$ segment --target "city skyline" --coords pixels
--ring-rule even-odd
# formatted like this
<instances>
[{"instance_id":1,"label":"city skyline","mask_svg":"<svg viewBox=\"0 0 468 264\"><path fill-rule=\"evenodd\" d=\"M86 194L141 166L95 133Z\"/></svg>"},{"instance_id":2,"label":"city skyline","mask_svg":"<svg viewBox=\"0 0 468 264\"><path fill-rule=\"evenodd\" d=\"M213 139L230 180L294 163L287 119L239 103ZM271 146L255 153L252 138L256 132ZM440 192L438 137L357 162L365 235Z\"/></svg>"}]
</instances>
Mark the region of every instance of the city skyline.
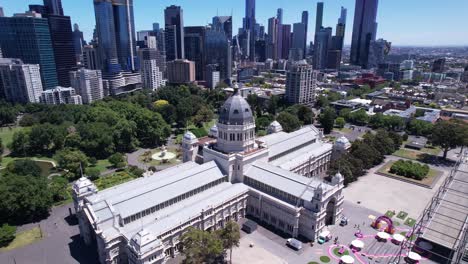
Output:
<instances>
[{"instance_id":1,"label":"city skyline","mask_svg":"<svg viewBox=\"0 0 468 264\"><path fill-rule=\"evenodd\" d=\"M380 1L377 16L378 25L377 38L389 39L394 45L401 46L457 46L468 45L468 34L463 34L463 24L458 22L463 16L463 12L468 6L468 2L462 0L446 1L442 7L436 0L424 1L424 6L420 3L398 0L394 1ZM169 2L156 2L145 0L135 0L134 5L136 31L151 29L154 22L164 25L164 9L172 4L181 6L184 11L184 18L185 26L204 26L211 22L212 17L219 15L233 15L233 31L236 32L238 28L242 27L242 19L245 14L245 1L225 2L210 0L204 0L202 6L190 0L176 0ZM315 25L316 5L317 1L297 0L294 5L289 5L283 0L275 0L271 1L257 0L256 21L264 26L268 25L268 18L275 16L278 8L282 8L284 24L293 24L301 21L302 11L309 11L308 42L313 39ZM64 13L72 18L72 23L78 23L84 33L86 41L90 40L95 23L92 0L78 1L62 0ZM342 6L348 9L347 27L345 37L345 45L350 45L355 1L351 0L329 1L324 0L323 26L335 27L340 14L340 7ZM41 4L43 0L34 0L15 2L2 0L0 4L3 8L6 16L26 11L29 4ZM445 15L444 10L450 10L450 16ZM436 15L441 18L434 23ZM416 14L415 7L419 10Z\"/></svg>"}]
</instances>

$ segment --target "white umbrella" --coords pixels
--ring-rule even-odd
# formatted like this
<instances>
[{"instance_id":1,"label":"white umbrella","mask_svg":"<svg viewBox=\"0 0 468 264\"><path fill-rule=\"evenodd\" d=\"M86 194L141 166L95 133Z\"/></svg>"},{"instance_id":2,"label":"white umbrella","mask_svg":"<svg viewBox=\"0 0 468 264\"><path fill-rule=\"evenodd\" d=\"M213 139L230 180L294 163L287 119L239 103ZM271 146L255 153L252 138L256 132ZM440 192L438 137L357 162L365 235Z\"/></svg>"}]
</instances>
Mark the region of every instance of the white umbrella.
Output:
<instances>
[{"instance_id":1,"label":"white umbrella","mask_svg":"<svg viewBox=\"0 0 468 264\"><path fill-rule=\"evenodd\" d=\"M364 242L360 240L356 240L358 239L354 240L351 243L352 246L356 248L363 248L364 246Z\"/></svg>"},{"instance_id":2,"label":"white umbrella","mask_svg":"<svg viewBox=\"0 0 468 264\"><path fill-rule=\"evenodd\" d=\"M348 255L345 255L340 258L340 259L343 263L348 264L353 264L354 262L354 258Z\"/></svg>"},{"instance_id":3,"label":"white umbrella","mask_svg":"<svg viewBox=\"0 0 468 264\"><path fill-rule=\"evenodd\" d=\"M377 235L378 237L385 240L389 238L391 236L387 233L383 232L378 232Z\"/></svg>"},{"instance_id":4,"label":"white umbrella","mask_svg":"<svg viewBox=\"0 0 468 264\"><path fill-rule=\"evenodd\" d=\"M410 252L408 255L408 258L412 260L417 261L421 260L421 256L418 254L414 252Z\"/></svg>"},{"instance_id":5,"label":"white umbrella","mask_svg":"<svg viewBox=\"0 0 468 264\"><path fill-rule=\"evenodd\" d=\"M399 234L394 234L393 237L394 240L398 242L403 242L405 238L403 235Z\"/></svg>"}]
</instances>

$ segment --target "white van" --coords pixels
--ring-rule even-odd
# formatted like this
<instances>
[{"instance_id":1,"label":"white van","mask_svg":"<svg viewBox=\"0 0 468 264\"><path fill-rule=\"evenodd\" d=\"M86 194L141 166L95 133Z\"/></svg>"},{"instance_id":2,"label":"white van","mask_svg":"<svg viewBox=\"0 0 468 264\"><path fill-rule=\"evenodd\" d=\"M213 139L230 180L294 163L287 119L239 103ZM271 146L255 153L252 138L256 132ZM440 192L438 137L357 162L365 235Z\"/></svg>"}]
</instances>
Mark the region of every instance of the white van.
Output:
<instances>
[{"instance_id":1,"label":"white van","mask_svg":"<svg viewBox=\"0 0 468 264\"><path fill-rule=\"evenodd\" d=\"M293 238L289 238L289 240L288 238L286 244L295 249L298 250L302 249L302 242L298 241L298 240Z\"/></svg>"}]
</instances>

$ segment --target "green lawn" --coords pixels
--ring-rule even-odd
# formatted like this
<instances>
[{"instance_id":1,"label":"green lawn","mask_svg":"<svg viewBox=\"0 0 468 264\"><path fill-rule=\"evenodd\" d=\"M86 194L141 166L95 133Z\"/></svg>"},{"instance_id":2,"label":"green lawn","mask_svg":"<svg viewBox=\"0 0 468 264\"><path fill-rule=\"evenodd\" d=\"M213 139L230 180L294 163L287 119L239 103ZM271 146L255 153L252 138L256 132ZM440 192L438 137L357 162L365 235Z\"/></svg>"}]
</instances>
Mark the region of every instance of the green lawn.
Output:
<instances>
[{"instance_id":1,"label":"green lawn","mask_svg":"<svg viewBox=\"0 0 468 264\"><path fill-rule=\"evenodd\" d=\"M136 178L132 176L132 175L124 171L121 172L117 172L111 175L103 177L101 177L94 181L94 182L99 190L107 189L112 187L132 180Z\"/></svg>"},{"instance_id":2,"label":"green lawn","mask_svg":"<svg viewBox=\"0 0 468 264\"><path fill-rule=\"evenodd\" d=\"M351 132L352 130L352 129L344 127L345 128L335 128L332 130L346 134Z\"/></svg>"},{"instance_id":3,"label":"green lawn","mask_svg":"<svg viewBox=\"0 0 468 264\"><path fill-rule=\"evenodd\" d=\"M329 263L331 261L330 257L326 256L321 256L320 259L321 262L325 263Z\"/></svg>"},{"instance_id":4,"label":"green lawn","mask_svg":"<svg viewBox=\"0 0 468 264\"><path fill-rule=\"evenodd\" d=\"M53 162L56 166L56 161L51 158L42 156L19 158L8 156L3 156L2 159L0 163L0 167L4 168L11 162L18 159L26 159L26 158L34 160L41 169L42 173L44 176L48 176L54 168L53 164L49 162Z\"/></svg>"},{"instance_id":5,"label":"green lawn","mask_svg":"<svg viewBox=\"0 0 468 264\"><path fill-rule=\"evenodd\" d=\"M1 127L0 130L0 137L4 146L6 146L11 143L13 135L15 132L23 130L28 128L20 127L11 127L13 128L5 127Z\"/></svg>"},{"instance_id":6,"label":"green lawn","mask_svg":"<svg viewBox=\"0 0 468 264\"><path fill-rule=\"evenodd\" d=\"M422 153L417 151L409 150L404 148L400 148L400 149L394 152L393 155L396 156L408 159L414 160L418 160L419 156L424 153Z\"/></svg>"},{"instance_id":7,"label":"green lawn","mask_svg":"<svg viewBox=\"0 0 468 264\"><path fill-rule=\"evenodd\" d=\"M27 245L31 244L41 239L42 239L43 235L39 227L35 227L31 229L16 234L16 238L7 246L2 248L0 248L0 252L3 251L7 251L26 246Z\"/></svg>"},{"instance_id":8,"label":"green lawn","mask_svg":"<svg viewBox=\"0 0 468 264\"><path fill-rule=\"evenodd\" d=\"M102 173L105 172L107 170L112 166L110 162L109 163L108 159L104 159L102 160L98 160L96 164L97 165L93 167L97 169Z\"/></svg>"},{"instance_id":9,"label":"green lawn","mask_svg":"<svg viewBox=\"0 0 468 264\"><path fill-rule=\"evenodd\" d=\"M390 210L388 210L385 214L385 216L390 217L388 218L392 218L395 214L394 211Z\"/></svg>"},{"instance_id":10,"label":"green lawn","mask_svg":"<svg viewBox=\"0 0 468 264\"><path fill-rule=\"evenodd\" d=\"M416 224L416 220L412 218L407 218L407 219L404 224L410 227L412 227Z\"/></svg>"},{"instance_id":11,"label":"green lawn","mask_svg":"<svg viewBox=\"0 0 468 264\"><path fill-rule=\"evenodd\" d=\"M408 213L403 211L400 211L397 216L397 218L404 220L408 215Z\"/></svg>"},{"instance_id":12,"label":"green lawn","mask_svg":"<svg viewBox=\"0 0 468 264\"><path fill-rule=\"evenodd\" d=\"M441 172L437 170L430 168L429 171L428 175L423 179L422 180L418 180L390 173L389 171L391 167L395 161L390 161L383 166L378 170L378 174L379 173L391 176L397 178L399 178L413 182L421 184L428 186L431 186L433 182Z\"/></svg>"}]
</instances>

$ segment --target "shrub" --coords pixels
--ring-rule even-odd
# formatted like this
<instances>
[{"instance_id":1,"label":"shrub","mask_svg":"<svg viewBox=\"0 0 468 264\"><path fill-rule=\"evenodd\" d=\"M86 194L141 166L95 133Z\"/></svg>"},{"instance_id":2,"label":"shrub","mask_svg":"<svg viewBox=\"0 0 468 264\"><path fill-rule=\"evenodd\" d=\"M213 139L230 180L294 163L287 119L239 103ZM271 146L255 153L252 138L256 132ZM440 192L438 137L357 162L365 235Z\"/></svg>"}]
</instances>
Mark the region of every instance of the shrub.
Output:
<instances>
[{"instance_id":1,"label":"shrub","mask_svg":"<svg viewBox=\"0 0 468 264\"><path fill-rule=\"evenodd\" d=\"M391 167L389 172L393 174L399 175L405 177L420 180L424 179L427 175L429 171L429 166L407 160L397 160Z\"/></svg>"},{"instance_id":2,"label":"shrub","mask_svg":"<svg viewBox=\"0 0 468 264\"><path fill-rule=\"evenodd\" d=\"M0 228L0 247L2 247L6 246L15 238L16 228L15 226L11 226L7 224L3 224Z\"/></svg>"}]
</instances>

